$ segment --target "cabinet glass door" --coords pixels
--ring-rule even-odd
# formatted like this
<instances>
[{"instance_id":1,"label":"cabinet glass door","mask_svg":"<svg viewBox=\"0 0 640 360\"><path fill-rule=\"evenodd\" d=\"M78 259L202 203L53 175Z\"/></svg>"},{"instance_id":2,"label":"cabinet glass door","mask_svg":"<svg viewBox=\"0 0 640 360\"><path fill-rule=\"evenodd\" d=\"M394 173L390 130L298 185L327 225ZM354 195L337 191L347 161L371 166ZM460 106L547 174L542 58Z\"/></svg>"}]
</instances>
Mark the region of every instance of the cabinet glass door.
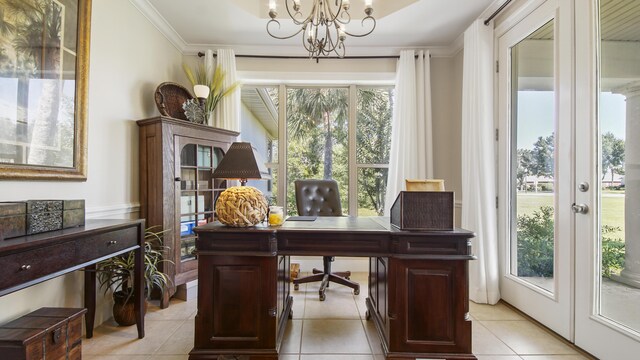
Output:
<instances>
[{"instance_id":1,"label":"cabinet glass door","mask_svg":"<svg viewBox=\"0 0 640 360\"><path fill-rule=\"evenodd\" d=\"M226 182L222 180L214 180L212 176L213 171L221 160L224 154L221 148L210 144L190 143L182 146L180 154L180 199L179 203L180 245L179 255L182 261L195 259L195 241L197 236L193 230L195 227L204 225L215 220L215 212L214 207L215 201L219 195L226 187Z\"/></svg>"}]
</instances>

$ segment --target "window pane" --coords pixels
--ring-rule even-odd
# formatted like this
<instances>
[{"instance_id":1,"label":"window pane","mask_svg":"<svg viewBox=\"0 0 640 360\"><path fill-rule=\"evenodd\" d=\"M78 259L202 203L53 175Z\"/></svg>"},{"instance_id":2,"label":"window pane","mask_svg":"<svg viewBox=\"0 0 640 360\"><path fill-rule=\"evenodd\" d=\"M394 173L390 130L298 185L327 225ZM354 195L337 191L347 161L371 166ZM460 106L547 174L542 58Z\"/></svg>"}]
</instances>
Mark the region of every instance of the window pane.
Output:
<instances>
[{"instance_id":1,"label":"window pane","mask_svg":"<svg viewBox=\"0 0 640 360\"><path fill-rule=\"evenodd\" d=\"M511 48L512 97L511 130L511 205L511 259L510 274L548 291L554 291L554 218L555 141L554 136L555 123L554 56L554 22L551 21Z\"/></svg>"},{"instance_id":2,"label":"window pane","mask_svg":"<svg viewBox=\"0 0 640 360\"><path fill-rule=\"evenodd\" d=\"M341 199L343 213L348 214L348 89L342 88L294 88L287 90L287 199L286 208L289 215L297 214L295 199L294 181L298 179L335 179L338 183Z\"/></svg>"},{"instance_id":3,"label":"window pane","mask_svg":"<svg viewBox=\"0 0 640 360\"><path fill-rule=\"evenodd\" d=\"M358 216L383 216L384 212L385 198L388 174L388 168L358 168Z\"/></svg>"},{"instance_id":4,"label":"window pane","mask_svg":"<svg viewBox=\"0 0 640 360\"><path fill-rule=\"evenodd\" d=\"M600 274L597 278L595 302L599 315L636 332L640 331L640 314L637 310L640 304L640 201L640 147L638 143L640 134L638 84L640 73L640 56L636 49L640 39L638 31L632 30L640 28L640 17L633 7L637 8L637 2L600 1L600 88L598 108L599 144L600 155L597 166L600 170L600 185L597 189L599 207L595 214L600 225L599 244L600 251L599 262Z\"/></svg>"},{"instance_id":5,"label":"window pane","mask_svg":"<svg viewBox=\"0 0 640 360\"><path fill-rule=\"evenodd\" d=\"M274 86L256 86L244 85L241 91L241 100L242 104L241 111L241 140L245 142L250 142L255 148L270 171L272 176L272 180L249 180L246 185L258 188L270 202L275 201L275 189L277 189L276 179L273 172L277 167L278 119L278 98L279 88Z\"/></svg>"},{"instance_id":6,"label":"window pane","mask_svg":"<svg viewBox=\"0 0 640 360\"><path fill-rule=\"evenodd\" d=\"M387 88L359 88L357 92L357 131L356 158L358 164L388 164L389 160L391 133L392 105L393 89Z\"/></svg>"}]
</instances>

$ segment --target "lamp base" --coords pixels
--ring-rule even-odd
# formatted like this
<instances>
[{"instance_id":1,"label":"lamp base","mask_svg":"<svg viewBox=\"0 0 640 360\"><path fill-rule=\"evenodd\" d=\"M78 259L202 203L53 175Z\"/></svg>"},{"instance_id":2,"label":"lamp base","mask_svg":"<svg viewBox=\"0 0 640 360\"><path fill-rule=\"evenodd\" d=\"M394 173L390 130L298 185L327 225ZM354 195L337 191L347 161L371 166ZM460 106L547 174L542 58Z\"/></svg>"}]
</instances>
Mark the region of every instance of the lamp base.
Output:
<instances>
[{"instance_id":1,"label":"lamp base","mask_svg":"<svg viewBox=\"0 0 640 360\"><path fill-rule=\"evenodd\" d=\"M253 226L264 221L267 214L268 205L266 199L260 190L254 187L248 186L235 186L227 189L221 193L216 203L215 210L219 221L223 224L233 227L246 227Z\"/></svg>"}]
</instances>

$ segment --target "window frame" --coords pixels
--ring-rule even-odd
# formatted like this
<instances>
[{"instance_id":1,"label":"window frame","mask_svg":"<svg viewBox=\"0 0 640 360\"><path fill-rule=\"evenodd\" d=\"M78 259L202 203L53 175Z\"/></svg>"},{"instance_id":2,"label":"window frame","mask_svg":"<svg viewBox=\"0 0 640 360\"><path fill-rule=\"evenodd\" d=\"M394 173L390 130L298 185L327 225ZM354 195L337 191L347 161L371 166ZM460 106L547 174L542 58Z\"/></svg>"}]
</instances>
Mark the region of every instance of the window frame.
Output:
<instances>
[{"instance_id":1,"label":"window frame","mask_svg":"<svg viewBox=\"0 0 640 360\"><path fill-rule=\"evenodd\" d=\"M349 98L348 125L348 172L349 176L348 185L348 213L353 216L358 216L358 170L362 168L376 168L389 169L389 164L380 164L358 163L356 157L357 143L356 139L357 133L357 93L358 89L374 88L379 89L395 89L394 85L382 81L378 84L372 84L360 85L353 82L348 84L342 83L326 83L321 84L313 83L298 83L294 84L278 83L255 83L247 82L242 86L269 87L278 88L278 94L279 104L287 104L287 89L306 88L340 88L347 89ZM269 167L277 170L278 177L277 188L277 205L282 206L286 209L286 186L288 179L286 167L288 157L287 148L287 120L286 106L279 105L278 110L278 158L269 163Z\"/></svg>"}]
</instances>

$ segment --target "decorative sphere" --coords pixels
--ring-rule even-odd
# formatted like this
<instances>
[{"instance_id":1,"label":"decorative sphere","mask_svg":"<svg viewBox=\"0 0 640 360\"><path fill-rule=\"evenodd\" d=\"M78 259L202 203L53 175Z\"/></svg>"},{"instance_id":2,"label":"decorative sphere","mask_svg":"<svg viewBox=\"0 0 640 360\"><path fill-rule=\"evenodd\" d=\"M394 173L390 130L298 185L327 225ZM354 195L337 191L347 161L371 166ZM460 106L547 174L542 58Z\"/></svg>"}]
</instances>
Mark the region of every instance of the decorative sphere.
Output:
<instances>
[{"instance_id":1,"label":"decorative sphere","mask_svg":"<svg viewBox=\"0 0 640 360\"><path fill-rule=\"evenodd\" d=\"M249 186L235 186L227 189L221 193L216 203L215 210L219 221L224 224L233 227L247 227L255 225L263 221L266 217L268 205L266 199L259 189Z\"/></svg>"}]
</instances>

